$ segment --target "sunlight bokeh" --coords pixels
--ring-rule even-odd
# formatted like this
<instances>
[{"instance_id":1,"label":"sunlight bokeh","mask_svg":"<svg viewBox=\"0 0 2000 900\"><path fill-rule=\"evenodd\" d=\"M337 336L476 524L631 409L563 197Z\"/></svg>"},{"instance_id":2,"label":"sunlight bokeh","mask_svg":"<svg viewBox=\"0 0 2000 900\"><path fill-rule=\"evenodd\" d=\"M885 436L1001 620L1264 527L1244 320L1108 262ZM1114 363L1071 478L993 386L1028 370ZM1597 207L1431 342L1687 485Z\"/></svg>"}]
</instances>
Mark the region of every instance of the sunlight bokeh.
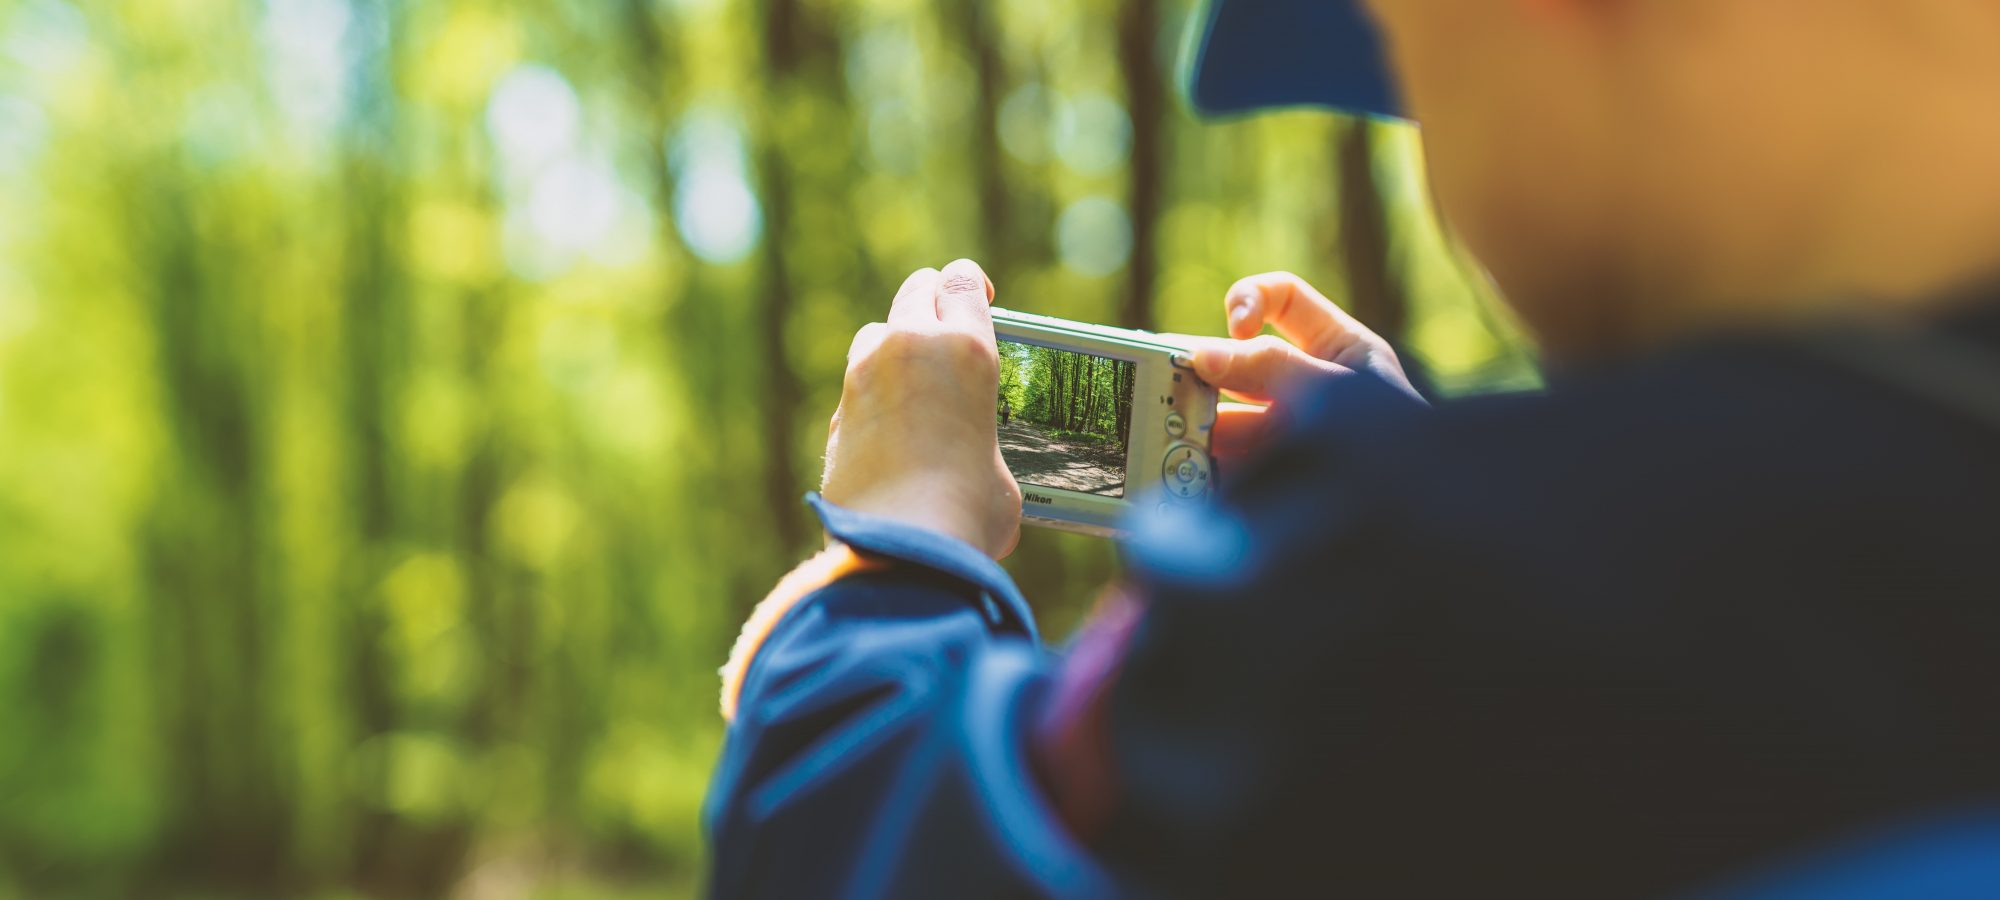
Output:
<instances>
[{"instance_id":1,"label":"sunlight bokeh","mask_svg":"<svg viewBox=\"0 0 2000 900\"><path fill-rule=\"evenodd\" d=\"M1011 308L1138 327L1215 334L1224 290L1242 274L1292 268L1384 324L1447 391L1481 390L1534 378L1486 286L1432 219L1409 133L1306 111L1219 124L1194 121L1171 90L1188 0L962 3L945 0L551 2L292 0L99 4L25 0L0 7L0 655L0 897L687 897L702 878L698 809L720 736L715 673L748 606L819 538L797 498L814 485L848 342L914 268L977 257ZM1030 532L1008 564L1058 636L1116 572L1113 548L1092 538ZM1120 40L1124 21L1158 21L1158 33ZM1395 260L1385 273L1354 268L1356 253Z\"/></svg>"}]
</instances>

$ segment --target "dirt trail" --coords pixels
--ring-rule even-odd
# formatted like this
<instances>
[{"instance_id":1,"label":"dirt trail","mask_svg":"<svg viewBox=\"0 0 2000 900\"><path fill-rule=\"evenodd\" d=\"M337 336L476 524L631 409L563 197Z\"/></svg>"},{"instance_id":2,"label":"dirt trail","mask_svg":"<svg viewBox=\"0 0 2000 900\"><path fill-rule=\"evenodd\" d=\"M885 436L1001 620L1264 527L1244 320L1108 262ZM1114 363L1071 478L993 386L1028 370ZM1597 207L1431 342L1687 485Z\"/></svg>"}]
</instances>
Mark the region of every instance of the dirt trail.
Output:
<instances>
[{"instance_id":1,"label":"dirt trail","mask_svg":"<svg viewBox=\"0 0 2000 900\"><path fill-rule=\"evenodd\" d=\"M1122 495L1124 485L1123 462L1114 444L1106 446L1056 440L1033 426L1018 420L999 426L999 439L1004 458L1018 481L1025 485L1034 485L1114 497Z\"/></svg>"}]
</instances>

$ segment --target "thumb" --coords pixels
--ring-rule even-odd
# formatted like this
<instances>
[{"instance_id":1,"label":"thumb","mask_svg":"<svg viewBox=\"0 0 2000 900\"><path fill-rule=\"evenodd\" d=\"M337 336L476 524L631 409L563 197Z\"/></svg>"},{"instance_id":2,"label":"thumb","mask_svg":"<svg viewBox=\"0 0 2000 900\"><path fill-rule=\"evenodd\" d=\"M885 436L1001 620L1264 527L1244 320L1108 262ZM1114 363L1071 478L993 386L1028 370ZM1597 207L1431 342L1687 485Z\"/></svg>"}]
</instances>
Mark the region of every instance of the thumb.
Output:
<instances>
[{"instance_id":1,"label":"thumb","mask_svg":"<svg viewBox=\"0 0 2000 900\"><path fill-rule=\"evenodd\" d=\"M1276 336L1266 335L1247 340L1206 339L1195 344L1193 364L1196 372L1203 380L1220 389L1245 398L1267 401L1307 380L1351 374L1348 368L1312 356Z\"/></svg>"},{"instance_id":2,"label":"thumb","mask_svg":"<svg viewBox=\"0 0 2000 900\"><path fill-rule=\"evenodd\" d=\"M980 266L970 259L958 259L947 265L941 272L935 300L938 318L949 325L981 327L991 331L989 305L995 294L993 283Z\"/></svg>"}]
</instances>

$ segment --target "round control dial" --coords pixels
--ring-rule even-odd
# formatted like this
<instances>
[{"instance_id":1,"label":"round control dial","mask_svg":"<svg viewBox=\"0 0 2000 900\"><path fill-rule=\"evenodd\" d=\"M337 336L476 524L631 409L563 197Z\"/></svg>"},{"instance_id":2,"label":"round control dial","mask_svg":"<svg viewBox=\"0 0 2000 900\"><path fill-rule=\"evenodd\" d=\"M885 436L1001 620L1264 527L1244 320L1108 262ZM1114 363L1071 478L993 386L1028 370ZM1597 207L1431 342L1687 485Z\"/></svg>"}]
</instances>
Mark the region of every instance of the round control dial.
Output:
<instances>
[{"instance_id":1,"label":"round control dial","mask_svg":"<svg viewBox=\"0 0 2000 900\"><path fill-rule=\"evenodd\" d=\"M1170 446L1163 461L1163 481L1168 494L1181 499L1193 499L1201 497L1209 490L1212 471L1210 460L1205 452L1192 444L1179 443Z\"/></svg>"}]
</instances>

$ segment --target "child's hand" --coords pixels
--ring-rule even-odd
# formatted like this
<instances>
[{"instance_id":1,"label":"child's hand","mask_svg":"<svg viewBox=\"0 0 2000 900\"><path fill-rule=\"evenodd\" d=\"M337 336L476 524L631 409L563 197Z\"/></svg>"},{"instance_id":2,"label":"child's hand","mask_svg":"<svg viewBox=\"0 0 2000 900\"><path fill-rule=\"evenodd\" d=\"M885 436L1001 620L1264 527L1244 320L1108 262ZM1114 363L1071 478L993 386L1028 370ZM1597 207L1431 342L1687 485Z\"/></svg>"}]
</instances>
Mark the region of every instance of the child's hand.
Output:
<instances>
[{"instance_id":1,"label":"child's hand","mask_svg":"<svg viewBox=\"0 0 2000 900\"><path fill-rule=\"evenodd\" d=\"M857 334L851 347L841 403L832 420L822 494L841 506L915 524L958 537L998 559L1010 553L1018 540L1022 499L1019 488L1000 454L994 412L1000 366L989 309L994 287L976 262L958 259L940 271L925 269L911 275L895 298L886 323L869 324Z\"/></svg>"},{"instance_id":2,"label":"child's hand","mask_svg":"<svg viewBox=\"0 0 2000 900\"><path fill-rule=\"evenodd\" d=\"M1220 458L1240 457L1262 446L1283 410L1268 405L1304 380L1370 371L1418 398L1391 345L1297 276L1289 273L1272 273L1240 279L1224 299L1231 339L1192 338L1195 371L1208 383L1247 403L1224 403L1219 411L1211 451ZM1283 336L1257 335L1267 323Z\"/></svg>"}]
</instances>

